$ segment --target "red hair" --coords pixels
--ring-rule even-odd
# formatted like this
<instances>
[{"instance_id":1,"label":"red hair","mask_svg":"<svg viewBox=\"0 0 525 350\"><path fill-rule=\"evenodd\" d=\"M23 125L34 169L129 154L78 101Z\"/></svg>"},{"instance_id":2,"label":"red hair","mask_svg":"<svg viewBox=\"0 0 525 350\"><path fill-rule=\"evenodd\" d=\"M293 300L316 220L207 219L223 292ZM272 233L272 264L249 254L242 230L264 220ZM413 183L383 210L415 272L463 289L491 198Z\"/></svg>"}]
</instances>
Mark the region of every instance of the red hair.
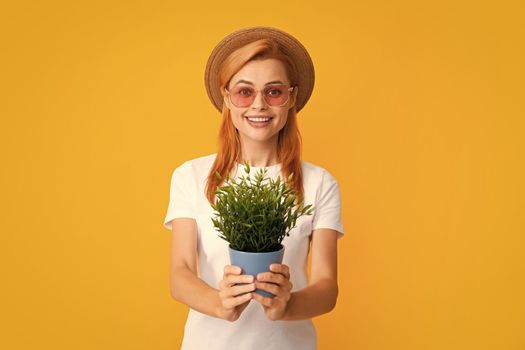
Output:
<instances>
[{"instance_id":1,"label":"red hair","mask_svg":"<svg viewBox=\"0 0 525 350\"><path fill-rule=\"evenodd\" d=\"M222 117L218 138L218 149L217 156L208 175L206 187L206 197L210 203L215 203L215 193L218 187L222 185L226 176L230 174L236 162L242 163L241 156L241 145L238 132L232 121L228 107L223 102ZM222 95L225 96L225 90L232 76L236 74L245 64L252 60L259 60L271 58L277 59L283 63L292 87L297 85L298 72L295 64L286 54L282 52L278 44L271 39L261 39L250 43L232 52L225 60L220 69L220 87ZM278 132L277 158L281 164L281 174L285 179L293 172L293 178L290 185L297 193L296 203L304 199L303 177L301 163L302 139L298 128L296 107L294 102L294 106L289 109L286 125ZM216 177L215 172L220 174L222 180Z\"/></svg>"}]
</instances>

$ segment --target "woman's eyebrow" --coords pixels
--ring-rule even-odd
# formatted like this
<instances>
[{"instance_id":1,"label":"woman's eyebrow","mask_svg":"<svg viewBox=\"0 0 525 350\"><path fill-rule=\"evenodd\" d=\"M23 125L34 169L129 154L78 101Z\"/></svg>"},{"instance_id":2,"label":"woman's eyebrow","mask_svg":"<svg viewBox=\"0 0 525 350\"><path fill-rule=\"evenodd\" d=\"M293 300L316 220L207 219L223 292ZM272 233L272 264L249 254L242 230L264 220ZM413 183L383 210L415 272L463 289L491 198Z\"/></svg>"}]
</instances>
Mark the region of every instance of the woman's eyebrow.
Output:
<instances>
[{"instance_id":1,"label":"woman's eyebrow","mask_svg":"<svg viewBox=\"0 0 525 350\"><path fill-rule=\"evenodd\" d=\"M251 85L255 85L251 82L246 80L242 80L242 79L238 81L233 85L236 85L240 83L245 83ZM282 81L278 80L274 81L272 81L265 84L265 85L276 84L283 84Z\"/></svg>"}]
</instances>

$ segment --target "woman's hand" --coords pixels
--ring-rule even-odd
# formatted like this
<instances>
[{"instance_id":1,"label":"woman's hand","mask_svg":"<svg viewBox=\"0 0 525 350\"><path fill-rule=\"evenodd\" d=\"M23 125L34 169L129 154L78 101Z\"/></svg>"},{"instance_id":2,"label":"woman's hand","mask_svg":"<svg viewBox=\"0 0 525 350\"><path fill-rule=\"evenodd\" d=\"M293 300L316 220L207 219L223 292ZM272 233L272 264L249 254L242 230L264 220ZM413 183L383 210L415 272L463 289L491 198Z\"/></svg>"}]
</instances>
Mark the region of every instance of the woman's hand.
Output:
<instances>
[{"instance_id":1,"label":"woman's hand","mask_svg":"<svg viewBox=\"0 0 525 350\"><path fill-rule=\"evenodd\" d=\"M249 275L240 275L241 269L239 266L227 265L224 268L224 274L222 279L219 284L219 296L221 303L218 313L219 318L227 320L232 322L238 319L253 297L255 286L253 282L253 276ZM236 283L246 283L248 284L235 286Z\"/></svg>"},{"instance_id":2,"label":"woman's hand","mask_svg":"<svg viewBox=\"0 0 525 350\"><path fill-rule=\"evenodd\" d=\"M286 309L291 296L291 291L293 286L290 280L289 266L282 264L272 264L270 267L271 272L265 272L258 275L255 283L255 287L270 293L274 295L274 298L269 298L255 292L253 293L253 299L262 304L267 318L271 320L279 320L283 318L286 312Z\"/></svg>"}]
</instances>

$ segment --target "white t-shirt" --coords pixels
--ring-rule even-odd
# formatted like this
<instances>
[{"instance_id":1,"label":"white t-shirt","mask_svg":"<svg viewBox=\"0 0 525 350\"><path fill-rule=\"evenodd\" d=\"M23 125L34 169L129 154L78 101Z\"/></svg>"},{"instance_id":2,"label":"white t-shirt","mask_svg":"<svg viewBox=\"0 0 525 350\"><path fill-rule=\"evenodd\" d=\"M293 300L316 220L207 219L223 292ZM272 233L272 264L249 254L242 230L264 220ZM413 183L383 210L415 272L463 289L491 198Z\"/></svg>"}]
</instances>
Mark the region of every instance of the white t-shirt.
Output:
<instances>
[{"instance_id":1,"label":"white t-shirt","mask_svg":"<svg viewBox=\"0 0 525 350\"><path fill-rule=\"evenodd\" d=\"M190 308L185 327L182 350L222 349L235 350L260 350L295 349L308 350L317 348L317 335L311 319L294 321L273 321L266 318L262 305L252 299L237 321L231 322L206 315ZM198 261L198 276L213 288L219 289L219 283L223 276L225 266L230 264L227 242L220 237L211 220L215 213L204 193L208 174L216 157L216 153L186 161L174 170L171 178L169 203L163 226L171 231L171 220L181 217L195 218L198 229L197 247ZM296 225L282 241L285 248L283 263L290 267L290 279L293 285L292 292L305 288L308 284L307 275L307 261L310 245L312 230L319 228L328 228L338 231L338 240L344 233L341 217L340 189L336 180L327 170L308 162L302 161L304 193L304 205L313 204L315 209L312 215L303 215L297 219ZM276 179L280 174L280 164L267 166L267 176ZM245 174L244 165L237 163L237 170L233 169L231 177L235 179ZM263 167L251 167L250 175L253 180L256 172Z\"/></svg>"}]
</instances>

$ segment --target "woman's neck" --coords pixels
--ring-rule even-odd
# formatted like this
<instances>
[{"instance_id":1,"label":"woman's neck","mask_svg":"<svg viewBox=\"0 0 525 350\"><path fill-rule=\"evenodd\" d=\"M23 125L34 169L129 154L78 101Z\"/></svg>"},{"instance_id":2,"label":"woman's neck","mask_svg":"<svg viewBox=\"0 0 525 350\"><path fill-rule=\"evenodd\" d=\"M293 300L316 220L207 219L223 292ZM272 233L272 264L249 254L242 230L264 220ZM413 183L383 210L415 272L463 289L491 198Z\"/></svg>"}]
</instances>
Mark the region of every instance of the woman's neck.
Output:
<instances>
[{"instance_id":1,"label":"woman's neck","mask_svg":"<svg viewBox=\"0 0 525 350\"><path fill-rule=\"evenodd\" d=\"M241 140L241 156L243 158L237 161L242 164L245 161L249 161L250 166L259 167L265 167L274 165L279 163L279 160L277 156L277 138L275 138L275 141L269 139L267 143L259 142L254 142L251 140Z\"/></svg>"}]
</instances>

